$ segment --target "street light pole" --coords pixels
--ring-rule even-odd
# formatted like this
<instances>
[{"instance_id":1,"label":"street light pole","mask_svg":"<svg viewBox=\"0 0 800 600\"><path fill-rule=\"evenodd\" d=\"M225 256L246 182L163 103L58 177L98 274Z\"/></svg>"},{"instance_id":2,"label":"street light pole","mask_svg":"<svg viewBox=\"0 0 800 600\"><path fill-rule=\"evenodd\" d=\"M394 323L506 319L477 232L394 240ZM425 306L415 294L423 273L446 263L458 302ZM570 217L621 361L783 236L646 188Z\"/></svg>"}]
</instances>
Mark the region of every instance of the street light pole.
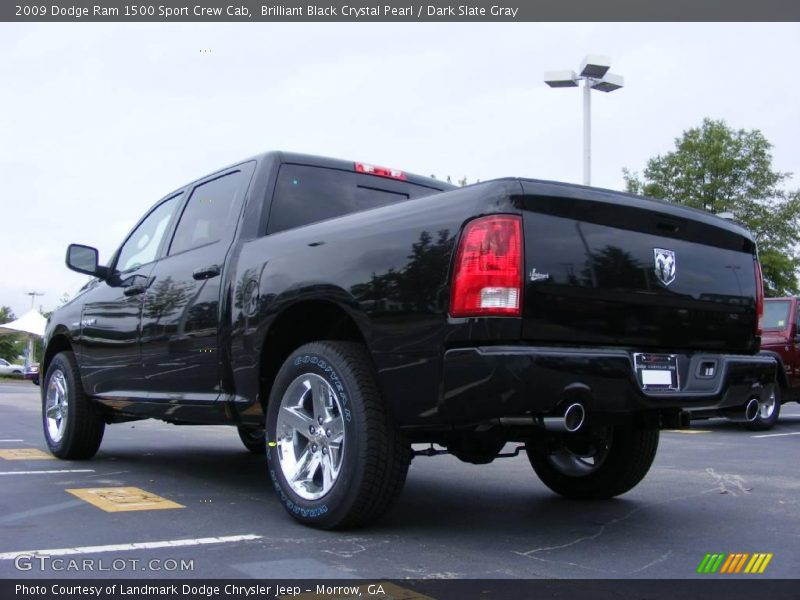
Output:
<instances>
[{"instance_id":1,"label":"street light pole","mask_svg":"<svg viewBox=\"0 0 800 600\"><path fill-rule=\"evenodd\" d=\"M588 54L581 65L579 75L570 70L554 71L545 73L545 83L551 87L557 88L564 87L578 87L581 79L584 83L583 90L583 185L591 185L591 91L611 92L624 86L623 77L608 72L611 60L606 57Z\"/></svg>"},{"instance_id":2,"label":"street light pole","mask_svg":"<svg viewBox=\"0 0 800 600\"><path fill-rule=\"evenodd\" d=\"M591 90L589 79L585 79L583 89L583 184L587 186L591 185Z\"/></svg>"}]
</instances>

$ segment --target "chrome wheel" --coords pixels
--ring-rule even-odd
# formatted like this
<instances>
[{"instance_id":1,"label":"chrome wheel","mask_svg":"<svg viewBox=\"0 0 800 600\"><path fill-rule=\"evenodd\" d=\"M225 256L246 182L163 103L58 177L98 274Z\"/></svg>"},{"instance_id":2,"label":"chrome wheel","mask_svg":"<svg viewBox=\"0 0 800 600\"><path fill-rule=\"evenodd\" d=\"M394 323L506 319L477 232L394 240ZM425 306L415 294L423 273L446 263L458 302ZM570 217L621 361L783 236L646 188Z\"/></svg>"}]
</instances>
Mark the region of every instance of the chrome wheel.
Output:
<instances>
[{"instance_id":1,"label":"chrome wheel","mask_svg":"<svg viewBox=\"0 0 800 600\"><path fill-rule=\"evenodd\" d=\"M327 381L319 375L308 373L297 377L288 387L281 400L276 425L276 451L283 475L293 491L305 500L316 500L327 494L331 490L339 475L345 448L345 437L343 413L339 397Z\"/></svg>"},{"instance_id":2,"label":"chrome wheel","mask_svg":"<svg viewBox=\"0 0 800 600\"><path fill-rule=\"evenodd\" d=\"M69 404L69 395L66 380L63 371L57 369L53 373L49 381L46 396L45 412L48 435L53 443L59 443L63 437L66 427Z\"/></svg>"},{"instance_id":3,"label":"chrome wheel","mask_svg":"<svg viewBox=\"0 0 800 600\"><path fill-rule=\"evenodd\" d=\"M585 477L597 471L605 461L609 453L611 439L610 430L605 437L594 437L590 440L566 440L559 446L551 449L548 455L548 460L555 469L564 475L572 477Z\"/></svg>"},{"instance_id":4,"label":"chrome wheel","mask_svg":"<svg viewBox=\"0 0 800 600\"><path fill-rule=\"evenodd\" d=\"M758 418L765 421L770 419L774 414L777 404L777 399L774 390L766 400L759 399L758 408Z\"/></svg>"}]
</instances>

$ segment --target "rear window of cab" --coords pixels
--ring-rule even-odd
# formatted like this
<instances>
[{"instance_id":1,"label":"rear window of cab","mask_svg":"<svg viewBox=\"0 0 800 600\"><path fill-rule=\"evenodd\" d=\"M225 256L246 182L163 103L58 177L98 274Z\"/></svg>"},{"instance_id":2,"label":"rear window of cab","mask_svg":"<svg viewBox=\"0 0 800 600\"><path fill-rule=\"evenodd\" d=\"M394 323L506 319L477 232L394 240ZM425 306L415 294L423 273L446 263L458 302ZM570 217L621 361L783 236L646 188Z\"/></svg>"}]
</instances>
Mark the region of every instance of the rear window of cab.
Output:
<instances>
[{"instance_id":1,"label":"rear window of cab","mask_svg":"<svg viewBox=\"0 0 800 600\"><path fill-rule=\"evenodd\" d=\"M331 168L292 164L283 164L280 168L269 216L267 233L271 234L348 214L437 193L439 190L401 180L392 179Z\"/></svg>"}]
</instances>

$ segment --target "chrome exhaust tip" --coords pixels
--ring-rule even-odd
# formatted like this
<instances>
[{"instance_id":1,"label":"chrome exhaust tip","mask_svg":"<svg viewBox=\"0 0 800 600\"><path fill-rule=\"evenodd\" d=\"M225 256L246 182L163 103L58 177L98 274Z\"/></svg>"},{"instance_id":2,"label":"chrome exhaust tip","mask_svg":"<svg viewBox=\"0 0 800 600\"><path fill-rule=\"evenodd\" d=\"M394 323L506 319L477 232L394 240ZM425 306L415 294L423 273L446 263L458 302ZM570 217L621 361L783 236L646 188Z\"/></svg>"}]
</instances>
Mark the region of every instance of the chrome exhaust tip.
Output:
<instances>
[{"instance_id":1,"label":"chrome exhaust tip","mask_svg":"<svg viewBox=\"0 0 800 600\"><path fill-rule=\"evenodd\" d=\"M748 402L745 408L745 416L746 422L750 422L754 421L757 417L759 413L760 404L757 398L751 398Z\"/></svg>"},{"instance_id":2,"label":"chrome exhaust tip","mask_svg":"<svg viewBox=\"0 0 800 600\"><path fill-rule=\"evenodd\" d=\"M544 428L550 431L572 433L577 432L583 425L585 421L585 410L582 404L578 403L573 403L566 408L561 416L547 416L542 418L542 424Z\"/></svg>"},{"instance_id":3,"label":"chrome exhaust tip","mask_svg":"<svg viewBox=\"0 0 800 600\"><path fill-rule=\"evenodd\" d=\"M729 408L721 412L721 415L733 422L744 423L753 422L758 416L760 408L760 403L758 397L753 397L742 407Z\"/></svg>"}]
</instances>

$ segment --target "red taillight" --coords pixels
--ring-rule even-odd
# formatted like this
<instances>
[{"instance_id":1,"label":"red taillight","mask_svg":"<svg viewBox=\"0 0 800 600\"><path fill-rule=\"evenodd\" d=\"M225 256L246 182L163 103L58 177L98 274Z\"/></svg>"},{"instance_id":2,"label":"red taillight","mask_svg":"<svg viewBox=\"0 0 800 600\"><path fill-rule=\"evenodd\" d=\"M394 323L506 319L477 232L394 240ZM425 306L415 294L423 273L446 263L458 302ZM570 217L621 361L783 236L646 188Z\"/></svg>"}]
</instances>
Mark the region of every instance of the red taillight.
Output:
<instances>
[{"instance_id":1,"label":"red taillight","mask_svg":"<svg viewBox=\"0 0 800 600\"><path fill-rule=\"evenodd\" d=\"M758 260L755 260L756 293L757 323L756 335L760 336L762 333L762 325L764 310L763 276L761 266Z\"/></svg>"},{"instance_id":2,"label":"red taillight","mask_svg":"<svg viewBox=\"0 0 800 600\"><path fill-rule=\"evenodd\" d=\"M401 180L405 180L406 178L404 172L400 170L360 163L355 163L355 168L356 172L373 175L390 178Z\"/></svg>"},{"instance_id":3,"label":"red taillight","mask_svg":"<svg viewBox=\"0 0 800 600\"><path fill-rule=\"evenodd\" d=\"M450 315L456 317L500 315L505 316L521 316L522 289L522 238L520 217L511 215L498 215L480 218L470 222L465 228L458 248L451 291Z\"/></svg>"}]
</instances>

